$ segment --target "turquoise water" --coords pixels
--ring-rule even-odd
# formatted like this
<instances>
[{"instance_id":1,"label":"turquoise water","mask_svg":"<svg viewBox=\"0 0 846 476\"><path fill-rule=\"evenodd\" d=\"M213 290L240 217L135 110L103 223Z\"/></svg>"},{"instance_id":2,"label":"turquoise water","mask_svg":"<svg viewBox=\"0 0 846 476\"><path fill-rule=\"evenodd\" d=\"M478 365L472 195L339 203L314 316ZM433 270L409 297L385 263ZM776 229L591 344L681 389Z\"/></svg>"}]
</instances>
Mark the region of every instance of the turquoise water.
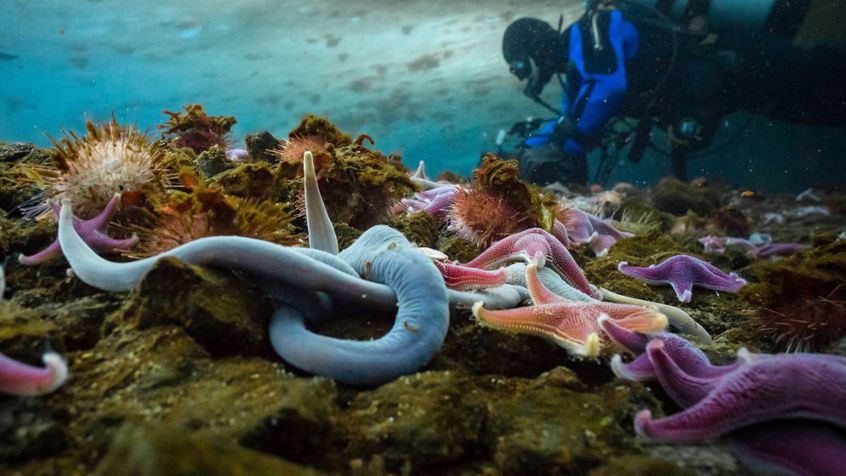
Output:
<instances>
[{"instance_id":1,"label":"turquoise water","mask_svg":"<svg viewBox=\"0 0 846 476\"><path fill-rule=\"evenodd\" d=\"M30 141L44 146L64 128L81 130L85 116L102 121L114 114L119 119L152 130L166 119L161 110L178 110L186 103L202 103L212 115L233 115L239 120L233 134L237 145L248 132L266 130L283 137L307 112L325 115L351 134L369 133L382 151L400 153L409 168L424 159L431 174L448 170L467 175L476 165L481 152L493 149L496 132L529 115L546 116L545 111L521 95L522 86L510 75L500 53L501 35L508 23L519 16L538 16L554 24L561 12L567 24L581 13L580 1L479 2L421 1L221 1L123 2L114 0L46 1L0 0L0 141ZM801 127L754 117L748 128L718 154L691 162L690 176L703 175L742 186L786 190L834 186L846 179L841 160L846 156L846 134L840 129ZM670 172L666 159L652 154L636 165L622 162L610 178L648 185ZM735 136L734 131L747 121L745 114L728 118L729 129L717 136L716 144ZM551 83L543 97L557 104L561 89Z\"/></svg>"}]
</instances>

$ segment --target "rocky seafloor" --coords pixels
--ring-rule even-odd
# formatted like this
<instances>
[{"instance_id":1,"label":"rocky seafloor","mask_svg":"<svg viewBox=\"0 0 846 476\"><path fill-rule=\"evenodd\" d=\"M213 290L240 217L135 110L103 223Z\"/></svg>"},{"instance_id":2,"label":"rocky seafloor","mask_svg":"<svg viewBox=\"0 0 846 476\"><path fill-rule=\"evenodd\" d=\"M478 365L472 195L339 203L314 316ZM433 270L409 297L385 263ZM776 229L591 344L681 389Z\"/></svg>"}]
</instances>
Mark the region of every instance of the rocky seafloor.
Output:
<instances>
[{"instance_id":1,"label":"rocky seafloor","mask_svg":"<svg viewBox=\"0 0 846 476\"><path fill-rule=\"evenodd\" d=\"M423 474L597 475L748 474L722 442L675 445L646 442L635 435L632 418L643 408L660 415L679 411L659 386L616 379L608 366L608 356L588 360L570 357L565 350L538 337L507 334L478 326L470 311L453 311L445 344L423 371L371 388L360 388L305 374L281 361L269 344L267 331L272 305L253 282L236 272L190 265L171 258L161 260L134 292L102 292L69 275L62 257L37 266L25 266L10 258L7 263L5 300L0 300L0 353L36 365L48 347L67 357L71 378L55 392L39 397L0 396L0 471L4 474ZM688 185L668 178L650 190L621 185L608 191L546 187L546 196L614 218L636 236L618 241L605 256L596 257L586 246L572 251L591 283L634 297L681 306L713 336L713 343L703 348L714 362L728 362L743 345L754 352L780 352L800 340L808 350L846 355L846 239L846 195L820 190L811 198L754 192L699 180ZM464 262L482 250L423 219L371 214L356 207L376 201L370 190L386 203L412 194L414 187L397 177L382 178L326 196L342 247L374 222L393 224L410 238ZM37 252L56 238L55 220L26 218L18 206L43 192L45 185L20 172L21 164L50 164L52 152L28 144L0 143L0 258ZM295 181L297 176L265 152L275 146L273 136L258 134L247 139L251 162L234 165L213 152L184 152L186 163L206 185L237 197L257 197L274 189L274 199L296 202L296 195L276 187L282 176ZM750 281L738 295L696 289L691 303L679 304L671 288L645 285L616 271L619 261L646 266L678 252L699 256ZM736 248L719 255L706 255L697 239L705 235L746 236L754 232L770 234L775 242L800 242L813 246L786 258L757 259ZM320 332L340 337L366 339L388 330L393 316L367 316L335 322ZM304 232L302 218L293 213L287 225L291 243ZM118 217L117 233L129 234L132 215ZM365 175L357 171L343 171L352 183ZM827 214L810 212L807 206L825 207ZM183 192L191 180L181 168Z\"/></svg>"}]
</instances>

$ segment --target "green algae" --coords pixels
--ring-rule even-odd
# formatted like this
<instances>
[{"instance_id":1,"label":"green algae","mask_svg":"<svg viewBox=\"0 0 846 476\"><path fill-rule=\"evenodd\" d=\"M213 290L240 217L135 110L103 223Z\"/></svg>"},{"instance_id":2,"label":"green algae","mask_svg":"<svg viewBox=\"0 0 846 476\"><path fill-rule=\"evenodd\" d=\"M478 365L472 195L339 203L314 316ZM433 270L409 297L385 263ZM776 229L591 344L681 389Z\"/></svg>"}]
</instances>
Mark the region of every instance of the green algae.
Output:
<instances>
[{"instance_id":1,"label":"green algae","mask_svg":"<svg viewBox=\"0 0 846 476\"><path fill-rule=\"evenodd\" d=\"M437 244L437 249L447 255L452 260L456 260L460 262L468 262L480 254L484 248L468 240L455 236L447 236L441 238Z\"/></svg>"},{"instance_id":2,"label":"green algae","mask_svg":"<svg viewBox=\"0 0 846 476\"><path fill-rule=\"evenodd\" d=\"M277 180L275 172L267 162L258 162L239 165L234 168L222 172L210 178L209 185L221 188L226 194L245 198L266 199L277 200L289 196L292 192L288 190L287 184Z\"/></svg>"},{"instance_id":3,"label":"green algae","mask_svg":"<svg viewBox=\"0 0 846 476\"><path fill-rule=\"evenodd\" d=\"M402 232L405 237L411 242L419 246L432 248L436 247L441 232L439 223L435 217L428 213L422 212L418 212L400 215L392 221L391 226Z\"/></svg>"},{"instance_id":4,"label":"green algae","mask_svg":"<svg viewBox=\"0 0 846 476\"><path fill-rule=\"evenodd\" d=\"M189 148L198 154L208 150L213 147L224 149L227 144L227 137L231 129L237 121L233 116L209 116L205 111L203 106L199 104L189 104L184 106L185 112L162 111L170 117L167 122L157 127L163 130L162 136L173 148Z\"/></svg>"},{"instance_id":5,"label":"green algae","mask_svg":"<svg viewBox=\"0 0 846 476\"><path fill-rule=\"evenodd\" d=\"M195 160L195 168L206 178L217 175L227 170L233 169L236 165L226 157L224 149L217 145L215 145L200 153Z\"/></svg>"}]
</instances>

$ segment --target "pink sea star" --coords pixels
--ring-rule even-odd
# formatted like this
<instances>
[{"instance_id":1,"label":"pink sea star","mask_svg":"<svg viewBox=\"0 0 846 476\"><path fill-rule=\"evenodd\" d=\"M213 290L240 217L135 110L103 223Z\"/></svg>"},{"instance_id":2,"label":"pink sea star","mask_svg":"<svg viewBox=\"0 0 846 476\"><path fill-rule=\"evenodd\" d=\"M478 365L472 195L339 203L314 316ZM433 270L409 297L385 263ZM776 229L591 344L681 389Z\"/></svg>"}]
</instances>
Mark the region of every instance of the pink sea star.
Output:
<instances>
[{"instance_id":1,"label":"pink sea star","mask_svg":"<svg viewBox=\"0 0 846 476\"><path fill-rule=\"evenodd\" d=\"M532 228L509 236L495 243L474 259L464 265L484 269L496 268L515 261L522 261L534 263L539 267L543 267L549 257L553 268L568 284L591 297L600 299L598 292L590 286L584 273L562 242L545 230L538 228Z\"/></svg>"},{"instance_id":2,"label":"pink sea star","mask_svg":"<svg viewBox=\"0 0 846 476\"><path fill-rule=\"evenodd\" d=\"M74 228L88 245L97 251L106 252L127 248L135 244L139 240L135 236L125 239L115 239L108 236L104 233L104 229L108 225L116 210L116 206L120 200L120 194L115 194L100 214L90 220L83 220L76 217L73 218ZM21 255L19 259L20 263L26 265L34 265L43 263L63 254L58 238L46 248L35 254L27 256ZM57 204L50 202L50 206L58 218L61 209Z\"/></svg>"},{"instance_id":3,"label":"pink sea star","mask_svg":"<svg viewBox=\"0 0 846 476\"><path fill-rule=\"evenodd\" d=\"M528 266L526 272L527 286L534 305L513 309L496 311L486 310L480 302L473 306L473 314L480 324L504 331L534 335L549 339L566 349L575 356L597 357L601 349L599 319L604 317L612 319L625 328L649 333L661 331L667 326L667 318L656 309L633 305L598 302L575 302L566 300L547 289L538 278L537 267L534 263Z\"/></svg>"},{"instance_id":4,"label":"pink sea star","mask_svg":"<svg viewBox=\"0 0 846 476\"><path fill-rule=\"evenodd\" d=\"M0 353L0 392L20 396L36 396L51 392L63 384L67 377L67 366L64 360L58 354L51 352L46 352L42 358L46 368L34 367L20 362Z\"/></svg>"},{"instance_id":5,"label":"pink sea star","mask_svg":"<svg viewBox=\"0 0 846 476\"><path fill-rule=\"evenodd\" d=\"M708 289L729 292L735 292L747 283L746 281L734 273L727 274L709 263L688 255L677 255L669 258L657 265L652 265L648 267L633 267L624 262L618 263L618 270L627 275L650 284L671 284L680 302L690 302L694 285Z\"/></svg>"}]
</instances>

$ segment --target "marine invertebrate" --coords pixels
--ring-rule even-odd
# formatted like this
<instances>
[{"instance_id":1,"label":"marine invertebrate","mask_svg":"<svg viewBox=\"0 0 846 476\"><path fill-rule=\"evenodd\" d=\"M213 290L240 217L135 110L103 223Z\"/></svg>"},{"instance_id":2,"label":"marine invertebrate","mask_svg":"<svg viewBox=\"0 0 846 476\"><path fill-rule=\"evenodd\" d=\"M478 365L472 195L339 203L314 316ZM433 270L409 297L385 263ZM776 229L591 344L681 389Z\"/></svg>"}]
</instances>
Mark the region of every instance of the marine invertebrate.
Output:
<instances>
[{"instance_id":1,"label":"marine invertebrate","mask_svg":"<svg viewBox=\"0 0 846 476\"><path fill-rule=\"evenodd\" d=\"M292 218L281 204L266 200L245 199L224 194L222 190L212 187L205 187L196 177L183 175L183 183L190 188L190 193L179 192L171 193L165 203L157 207L152 226L132 226L140 238L138 246L126 255L137 258L155 255L178 246L203 237L225 235L237 235L260 239L282 244L298 244L300 240L292 225Z\"/></svg>"},{"instance_id":2,"label":"marine invertebrate","mask_svg":"<svg viewBox=\"0 0 846 476\"><path fill-rule=\"evenodd\" d=\"M473 313L480 324L500 330L535 335L549 339L568 350L572 355L594 357L600 353L599 321L600 316L608 316L627 328L649 333L663 330L667 323L666 317L653 308L629 305L597 302L573 302L565 300L545 288L538 278L536 264L529 264L526 273L526 281L534 305L515 309L492 311L486 310L481 302L473 306Z\"/></svg>"},{"instance_id":3,"label":"marine invertebrate","mask_svg":"<svg viewBox=\"0 0 846 476\"><path fill-rule=\"evenodd\" d=\"M385 223L389 217L391 208L402 198L411 194L415 187L398 156L385 156L376 150L369 149L340 131L326 119L308 115L288 136L292 139L299 137L316 137L326 145L312 151L315 169L323 200L334 223L345 223L357 229L364 230L375 224ZM289 161L279 160L277 176L291 183L289 189L294 194L286 199L295 203L303 203L300 181L303 175L302 156L291 157ZM283 151L277 154L287 154Z\"/></svg>"},{"instance_id":4,"label":"marine invertebrate","mask_svg":"<svg viewBox=\"0 0 846 476\"><path fill-rule=\"evenodd\" d=\"M697 322L685 312L681 309L666 304L653 302L634 298L615 293L604 288L599 288L602 298L607 301L625 304L630 304L648 307L655 307L667 317L669 326L673 332L684 334L695 340L705 343L710 343L712 339L708 332Z\"/></svg>"},{"instance_id":5,"label":"marine invertebrate","mask_svg":"<svg viewBox=\"0 0 846 476\"><path fill-rule=\"evenodd\" d=\"M609 249L620 239L635 236L631 233L622 232L606 221L597 216L574 207L559 209L555 212L557 218L562 223L569 241L573 244L589 243L596 256L603 256L607 254Z\"/></svg>"},{"instance_id":6,"label":"marine invertebrate","mask_svg":"<svg viewBox=\"0 0 846 476\"><path fill-rule=\"evenodd\" d=\"M120 199L120 194L115 194L102 211L93 219L83 220L73 216L73 227L84 241L92 248L101 252L110 252L128 248L136 244L139 239L135 236L125 239L115 239L106 235L104 231L112 219ZM29 256L19 255L19 263L26 265L32 265L41 264L61 255L62 249L58 239L52 242L48 247L39 252ZM58 205L51 201L49 204L57 218L60 212Z\"/></svg>"},{"instance_id":7,"label":"marine invertebrate","mask_svg":"<svg viewBox=\"0 0 846 476\"><path fill-rule=\"evenodd\" d=\"M738 353L738 360L732 364L714 367L700 350L680 337L665 333L649 337L627 331L609 319L603 319L600 324L610 337L632 351L641 354L633 362L623 365L617 355L612 360L612 368L619 377L640 380L658 379L669 396L682 407L683 411L659 420L652 420L649 411L642 411L635 418L635 431L652 439L663 441L693 441L726 437L742 461L772 470L780 474L786 469L802 475L811 468L823 471L815 474L836 474L846 456L846 438L830 422L843 428L846 416L842 409L846 393L846 358L817 354L801 354L777 355L751 354L742 348Z\"/></svg>"},{"instance_id":8,"label":"marine invertebrate","mask_svg":"<svg viewBox=\"0 0 846 476\"><path fill-rule=\"evenodd\" d=\"M249 162L251 159L249 154L247 150L240 148L232 148L225 151L225 157L229 160L233 162Z\"/></svg>"},{"instance_id":9,"label":"marine invertebrate","mask_svg":"<svg viewBox=\"0 0 846 476\"><path fill-rule=\"evenodd\" d=\"M464 290L495 286L505 284L508 275L503 267L495 271L491 271L440 261L433 261L436 266L441 273L448 288L459 290Z\"/></svg>"},{"instance_id":10,"label":"marine invertebrate","mask_svg":"<svg viewBox=\"0 0 846 476\"><path fill-rule=\"evenodd\" d=\"M758 307L751 317L750 327L753 334L773 346L774 351L822 351L846 335L846 257L846 244L841 240L834 240L828 243L818 243L815 247L776 262L758 262L751 267L751 272L759 279L741 291L745 298Z\"/></svg>"},{"instance_id":11,"label":"marine invertebrate","mask_svg":"<svg viewBox=\"0 0 846 476\"><path fill-rule=\"evenodd\" d=\"M626 261L618 263L618 270L627 275L650 284L670 284L680 302L690 302L693 286L697 286L718 291L736 292L747 282L734 273L727 274L709 263L688 255L675 255L658 264L647 267L631 267Z\"/></svg>"},{"instance_id":12,"label":"marine invertebrate","mask_svg":"<svg viewBox=\"0 0 846 476\"><path fill-rule=\"evenodd\" d=\"M166 187L171 177L168 173L167 160L163 150L156 142L152 144L133 126L120 126L114 117L111 121L97 126L91 120L86 121L86 133L83 138L72 132L64 132L64 137L59 140L52 139L55 148L50 152L55 168L32 166L30 171L36 181L43 183L46 188L46 196L55 200L69 199L74 203L79 217L88 218L97 214L109 201L115 193L145 194L156 194ZM37 205L26 213L31 216L37 216L46 211L47 206Z\"/></svg>"},{"instance_id":13,"label":"marine invertebrate","mask_svg":"<svg viewBox=\"0 0 846 476\"><path fill-rule=\"evenodd\" d=\"M529 217L526 211L515 208L506 198L491 191L472 188L466 189L457 189L452 198L452 206L449 212L449 221L448 230L460 237L481 246L488 246L493 242L531 226L533 222Z\"/></svg>"},{"instance_id":14,"label":"marine invertebrate","mask_svg":"<svg viewBox=\"0 0 846 476\"><path fill-rule=\"evenodd\" d=\"M282 162L289 164L302 164L304 153L308 151L317 156L316 171L322 171L323 163L327 161L328 157L320 154L323 150L327 143L322 137L314 135L306 136L293 136L283 142L281 147L270 152L274 155Z\"/></svg>"},{"instance_id":15,"label":"marine invertebrate","mask_svg":"<svg viewBox=\"0 0 846 476\"><path fill-rule=\"evenodd\" d=\"M20 396L36 396L51 392L61 386L67 378L68 374L67 364L61 356L53 352L47 352L41 357L46 367L42 368L27 365L0 353L0 392Z\"/></svg>"},{"instance_id":16,"label":"marine invertebrate","mask_svg":"<svg viewBox=\"0 0 846 476\"><path fill-rule=\"evenodd\" d=\"M663 375L662 384L673 387L675 392L685 393L688 401L695 402L682 412L657 420L652 419L649 410L642 411L635 418L635 430L643 436L662 441L694 441L717 438L730 432L753 424L777 419L804 418L831 423L846 428L846 358L822 354L787 354L754 356L735 370L715 377L694 377L679 368L665 350L661 340L653 340L647 345L650 361L658 374Z\"/></svg>"},{"instance_id":17,"label":"marine invertebrate","mask_svg":"<svg viewBox=\"0 0 846 476\"><path fill-rule=\"evenodd\" d=\"M167 122L157 127L164 130L163 134L164 138L170 140L173 147L188 147L198 154L207 150L216 145L224 150L228 148L228 135L233 125L237 122L233 116L208 116L201 104L189 104L184 106L185 112L162 111L170 117Z\"/></svg>"},{"instance_id":18,"label":"marine invertebrate","mask_svg":"<svg viewBox=\"0 0 846 476\"><path fill-rule=\"evenodd\" d=\"M765 240L761 242L748 239L732 237L718 237L711 235L697 239L699 243L703 244L705 253L723 254L728 246L732 246L741 248L751 256L758 258L766 258L772 256L789 256L809 247L809 245L794 243L773 243L769 240Z\"/></svg>"},{"instance_id":19,"label":"marine invertebrate","mask_svg":"<svg viewBox=\"0 0 846 476\"><path fill-rule=\"evenodd\" d=\"M498 267L513 261L533 262L542 268L550 258L550 264L568 284L591 297L598 298L597 292L590 286L583 272L564 245L556 238L549 233L539 228L532 228L509 236L495 243L474 259L468 262L466 266L488 269Z\"/></svg>"}]
</instances>

